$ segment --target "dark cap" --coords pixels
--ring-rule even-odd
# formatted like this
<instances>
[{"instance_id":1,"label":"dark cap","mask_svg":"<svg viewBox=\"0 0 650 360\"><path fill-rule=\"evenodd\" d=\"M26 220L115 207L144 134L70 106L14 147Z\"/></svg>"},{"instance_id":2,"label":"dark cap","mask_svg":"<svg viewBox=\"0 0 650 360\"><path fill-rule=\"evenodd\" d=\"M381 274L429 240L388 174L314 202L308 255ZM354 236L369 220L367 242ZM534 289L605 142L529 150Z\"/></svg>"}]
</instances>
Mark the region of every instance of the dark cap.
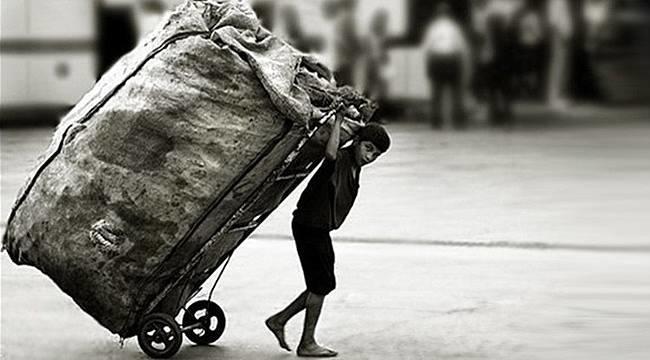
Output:
<instances>
[{"instance_id":1,"label":"dark cap","mask_svg":"<svg viewBox=\"0 0 650 360\"><path fill-rule=\"evenodd\" d=\"M360 141L369 141L373 143L382 153L386 152L389 148L391 144L391 140L386 129L382 126L378 124L374 123L370 123L365 126L358 131L357 135Z\"/></svg>"}]
</instances>

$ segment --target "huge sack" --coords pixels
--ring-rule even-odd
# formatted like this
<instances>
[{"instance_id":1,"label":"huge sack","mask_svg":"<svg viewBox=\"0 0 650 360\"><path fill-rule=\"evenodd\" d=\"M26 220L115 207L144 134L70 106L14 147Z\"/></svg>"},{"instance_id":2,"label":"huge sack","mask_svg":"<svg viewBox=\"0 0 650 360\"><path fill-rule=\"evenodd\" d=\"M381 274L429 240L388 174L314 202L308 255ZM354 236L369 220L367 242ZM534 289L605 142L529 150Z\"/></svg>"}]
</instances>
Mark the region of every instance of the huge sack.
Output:
<instances>
[{"instance_id":1,"label":"huge sack","mask_svg":"<svg viewBox=\"0 0 650 360\"><path fill-rule=\"evenodd\" d=\"M15 263L33 265L52 278L58 286L107 329L124 337L135 335L139 320L154 309L175 315L181 305L247 233L220 231L253 216L264 217L295 187L295 183L277 184L272 181L280 171L311 169L322 156L322 146L328 130L323 126L321 135L304 144L316 125L311 119L315 107L326 113L340 102L357 106L363 116L345 125L344 142L371 113L371 105L348 89L336 89L326 68L262 29L248 5L234 1L189 1L172 13L146 40L114 66L60 123L49 148L19 194L8 223L3 243Z\"/></svg>"}]
</instances>

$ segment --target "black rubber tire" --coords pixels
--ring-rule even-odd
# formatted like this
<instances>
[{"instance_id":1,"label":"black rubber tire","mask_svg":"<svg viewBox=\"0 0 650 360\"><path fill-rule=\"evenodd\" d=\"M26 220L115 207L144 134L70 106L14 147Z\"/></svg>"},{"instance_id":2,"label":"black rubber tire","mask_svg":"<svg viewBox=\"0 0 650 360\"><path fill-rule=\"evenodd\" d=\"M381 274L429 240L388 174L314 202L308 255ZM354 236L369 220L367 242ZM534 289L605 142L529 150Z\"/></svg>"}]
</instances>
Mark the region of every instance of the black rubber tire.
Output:
<instances>
[{"instance_id":1,"label":"black rubber tire","mask_svg":"<svg viewBox=\"0 0 650 360\"><path fill-rule=\"evenodd\" d=\"M182 342L182 334L179 326L173 317L167 314L161 313L153 313L144 317L137 335L139 345L143 352L153 358L168 358L176 354L180 349Z\"/></svg>"},{"instance_id":2,"label":"black rubber tire","mask_svg":"<svg viewBox=\"0 0 650 360\"><path fill-rule=\"evenodd\" d=\"M224 312L216 303L206 300L201 300L191 304L187 309L183 316L183 327L187 327L195 324L199 322L203 323L201 327L196 328L185 331L185 335L189 340L198 345L208 345L217 341L224 332L226 324L226 320Z\"/></svg>"}]
</instances>

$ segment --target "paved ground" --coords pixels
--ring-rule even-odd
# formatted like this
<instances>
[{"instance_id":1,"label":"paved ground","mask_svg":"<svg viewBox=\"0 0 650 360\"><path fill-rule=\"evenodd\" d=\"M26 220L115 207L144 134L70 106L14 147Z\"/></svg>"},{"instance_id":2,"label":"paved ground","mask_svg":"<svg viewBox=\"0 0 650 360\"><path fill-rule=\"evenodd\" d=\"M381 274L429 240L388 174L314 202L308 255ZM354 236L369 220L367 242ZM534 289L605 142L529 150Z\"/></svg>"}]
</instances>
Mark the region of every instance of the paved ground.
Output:
<instances>
[{"instance_id":1,"label":"paved ground","mask_svg":"<svg viewBox=\"0 0 650 360\"><path fill-rule=\"evenodd\" d=\"M318 335L321 340L341 352L341 359L533 359L645 360L650 353L647 335L650 331L650 255L631 253L615 254L560 250L551 251L492 248L467 248L412 245L338 243L336 247L339 287L327 301ZM4 254L2 259L2 349L5 359L145 359L134 339L129 339L121 350L117 340L81 310L48 279L36 270L15 267ZM290 359L296 357L280 349L262 325L265 317L276 311L303 287L293 243L286 241L250 240L241 247L222 279L215 298L227 312L228 324L225 334L214 347L198 348L186 342L176 359ZM298 339L302 318L300 314L288 328L288 338L294 345Z\"/></svg>"},{"instance_id":2,"label":"paved ground","mask_svg":"<svg viewBox=\"0 0 650 360\"><path fill-rule=\"evenodd\" d=\"M328 300L318 336L341 353L341 359L643 359L650 357L650 278L650 223L646 220L650 209L650 116L638 119L622 118L615 110L597 121L536 121L507 132L482 129L462 133L432 132L421 124L391 124L395 145L392 151L363 174L360 199L344 228L335 234L339 287ZM303 286L294 246L288 239L288 217L296 200L295 195L279 208L234 257L216 296L230 318L226 333L216 346L202 349L185 344L176 359L275 359L295 357L282 352L262 326L263 319L293 297ZM1 351L2 359L144 359L132 338L121 350L116 339L84 313L44 275L31 268L16 266L2 254ZM1 213L3 221L33 159L47 144L51 129L1 130L2 147ZM296 343L301 317L289 326L289 338Z\"/></svg>"}]
</instances>

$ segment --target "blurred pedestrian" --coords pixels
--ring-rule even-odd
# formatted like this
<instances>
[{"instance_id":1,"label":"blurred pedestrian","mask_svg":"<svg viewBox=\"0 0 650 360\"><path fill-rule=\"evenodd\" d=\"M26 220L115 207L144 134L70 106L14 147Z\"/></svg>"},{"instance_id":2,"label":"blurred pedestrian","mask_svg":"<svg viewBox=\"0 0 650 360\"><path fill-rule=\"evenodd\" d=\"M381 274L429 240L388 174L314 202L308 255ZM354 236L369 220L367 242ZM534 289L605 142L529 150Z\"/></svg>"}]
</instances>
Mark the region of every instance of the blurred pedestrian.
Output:
<instances>
[{"instance_id":1,"label":"blurred pedestrian","mask_svg":"<svg viewBox=\"0 0 650 360\"><path fill-rule=\"evenodd\" d=\"M379 107L373 119L374 120L382 123L386 121L384 117L386 104L386 99L388 88L387 72L389 60L388 52L386 46L388 26L388 11L381 9L374 14L371 20L368 33L364 40L364 51L362 71L363 75L361 87L366 96L378 103Z\"/></svg>"},{"instance_id":2,"label":"blurred pedestrian","mask_svg":"<svg viewBox=\"0 0 650 360\"><path fill-rule=\"evenodd\" d=\"M163 18L165 13L168 9L168 5L162 0L140 0L135 7L135 21L138 34L138 42L142 42L150 32L152 32L159 24Z\"/></svg>"},{"instance_id":3,"label":"blurred pedestrian","mask_svg":"<svg viewBox=\"0 0 650 360\"><path fill-rule=\"evenodd\" d=\"M357 0L337 0L334 22L335 23L333 44L334 58L334 72L336 81L340 85L346 85L354 87L358 84L359 72L359 61L362 54L362 47L356 27L357 19Z\"/></svg>"},{"instance_id":4,"label":"blurred pedestrian","mask_svg":"<svg viewBox=\"0 0 650 360\"><path fill-rule=\"evenodd\" d=\"M273 4L269 2L264 2L256 1L251 3L251 7L253 11L257 17L260 23L263 27L272 31L275 31L274 10Z\"/></svg>"},{"instance_id":5,"label":"blurred pedestrian","mask_svg":"<svg viewBox=\"0 0 650 360\"><path fill-rule=\"evenodd\" d=\"M548 82L548 102L551 108L558 110L566 109L568 105L567 91L568 87L568 80L570 76L571 44L574 33L574 25L571 13L570 5L567 0L549 0L547 12L550 35L551 46L549 75Z\"/></svg>"},{"instance_id":6,"label":"blurred pedestrian","mask_svg":"<svg viewBox=\"0 0 650 360\"><path fill-rule=\"evenodd\" d=\"M337 5L336 0L324 0L321 5L321 12L323 20L320 31L319 31L322 36L320 45L316 51L316 56L327 66L333 70L336 68L335 42L335 38L336 26L335 22L337 9Z\"/></svg>"},{"instance_id":7,"label":"blurred pedestrian","mask_svg":"<svg viewBox=\"0 0 650 360\"><path fill-rule=\"evenodd\" d=\"M471 4L471 27L469 32L470 36L473 56L473 66L474 68L472 80L472 92L479 105L480 111L476 114L480 117L483 117L485 106L482 105L488 101L489 85L489 66L493 63L494 55L494 45L488 31L489 5L489 0L473 0Z\"/></svg>"},{"instance_id":8,"label":"blurred pedestrian","mask_svg":"<svg viewBox=\"0 0 650 360\"><path fill-rule=\"evenodd\" d=\"M452 109L451 122L455 128L464 128L466 124L464 112L464 103L465 91L470 79L471 64L469 44L461 26L452 16L450 6L444 2L437 5L434 18L425 35L423 45L426 57L427 71L430 81L432 94L431 111L431 124L435 129L440 129L445 121L442 116L444 112L442 107L444 96L448 91L451 95Z\"/></svg>"},{"instance_id":9,"label":"blurred pedestrian","mask_svg":"<svg viewBox=\"0 0 650 360\"><path fill-rule=\"evenodd\" d=\"M585 20L586 32L586 44L585 46L588 51L595 51L602 32L604 31L610 18L614 3L613 0L586 0L583 7L583 16Z\"/></svg>"},{"instance_id":10,"label":"blurred pedestrian","mask_svg":"<svg viewBox=\"0 0 650 360\"><path fill-rule=\"evenodd\" d=\"M299 50L306 53L310 51L309 39L307 37L300 22L300 18L296 7L290 4L286 4L279 9L279 20L274 28L274 34L281 38L294 47Z\"/></svg>"},{"instance_id":11,"label":"blurred pedestrian","mask_svg":"<svg viewBox=\"0 0 650 360\"><path fill-rule=\"evenodd\" d=\"M514 70L514 56L513 41L515 31L513 27L513 15L517 10L518 2L502 0L475 1L474 32L479 40L475 41L479 47L476 51L478 56L476 73L479 78L480 93L479 97L488 102L488 119L491 125L496 126L510 125L512 121L512 86Z\"/></svg>"},{"instance_id":12,"label":"blurred pedestrian","mask_svg":"<svg viewBox=\"0 0 650 360\"><path fill-rule=\"evenodd\" d=\"M545 56L546 31L542 13L537 1L531 0L527 0L525 4L514 16L515 39L514 44L515 63L514 90L518 97L525 97L529 98L541 96L544 80L543 73L544 65L543 60Z\"/></svg>"}]
</instances>

